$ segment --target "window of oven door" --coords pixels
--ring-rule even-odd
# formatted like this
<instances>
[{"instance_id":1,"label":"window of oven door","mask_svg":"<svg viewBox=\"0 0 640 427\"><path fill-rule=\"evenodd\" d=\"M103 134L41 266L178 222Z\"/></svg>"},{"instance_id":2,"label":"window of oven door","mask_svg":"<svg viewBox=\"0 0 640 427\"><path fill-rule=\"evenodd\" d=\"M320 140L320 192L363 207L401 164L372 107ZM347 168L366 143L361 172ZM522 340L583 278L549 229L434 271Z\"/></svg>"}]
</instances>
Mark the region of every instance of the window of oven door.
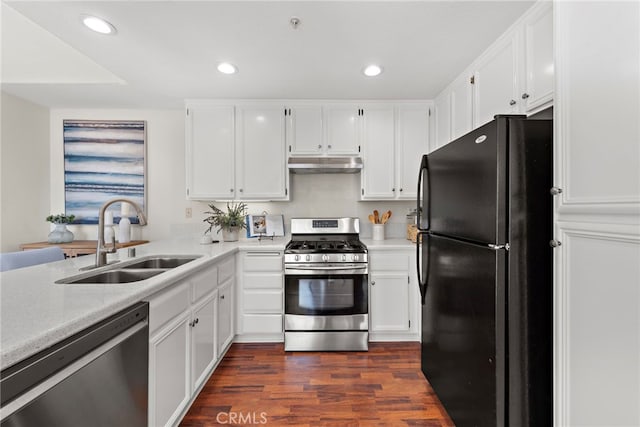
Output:
<instances>
[{"instance_id":1,"label":"window of oven door","mask_svg":"<svg viewBox=\"0 0 640 427\"><path fill-rule=\"evenodd\" d=\"M368 310L367 274L333 274L329 275L321 274L311 275L285 275L285 313L301 315L343 315L366 314Z\"/></svg>"}]
</instances>

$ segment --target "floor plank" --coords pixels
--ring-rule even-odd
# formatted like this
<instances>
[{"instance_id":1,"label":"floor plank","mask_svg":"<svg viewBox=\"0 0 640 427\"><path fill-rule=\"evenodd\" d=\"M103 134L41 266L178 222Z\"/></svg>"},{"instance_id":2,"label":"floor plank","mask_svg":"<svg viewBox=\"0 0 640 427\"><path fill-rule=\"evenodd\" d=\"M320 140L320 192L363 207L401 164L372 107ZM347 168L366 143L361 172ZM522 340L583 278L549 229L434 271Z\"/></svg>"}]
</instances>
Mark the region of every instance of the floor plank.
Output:
<instances>
[{"instance_id":1,"label":"floor plank","mask_svg":"<svg viewBox=\"0 0 640 427\"><path fill-rule=\"evenodd\" d=\"M370 343L369 352L285 352L282 344L233 344L182 421L180 426L189 427L224 425L285 425L308 426L416 426L449 427L453 425L430 386L420 371L420 343L408 342L404 343Z\"/></svg>"}]
</instances>

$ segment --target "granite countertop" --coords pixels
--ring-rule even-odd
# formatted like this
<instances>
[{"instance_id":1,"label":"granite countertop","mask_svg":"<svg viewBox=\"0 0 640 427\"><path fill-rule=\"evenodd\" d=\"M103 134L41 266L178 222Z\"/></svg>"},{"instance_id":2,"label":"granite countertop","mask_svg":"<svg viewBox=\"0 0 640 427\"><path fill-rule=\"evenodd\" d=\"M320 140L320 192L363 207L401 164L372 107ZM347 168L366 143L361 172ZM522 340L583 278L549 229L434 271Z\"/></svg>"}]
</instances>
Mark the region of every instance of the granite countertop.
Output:
<instances>
[{"instance_id":1,"label":"granite countertop","mask_svg":"<svg viewBox=\"0 0 640 427\"><path fill-rule=\"evenodd\" d=\"M233 254L239 250L282 250L290 238L284 237L259 242L255 239L250 239L206 245L200 245L197 236L179 239L153 242L135 247L137 257L152 255L202 255L198 259L157 276L139 282L120 284L55 284L57 280L82 273L78 270L95 262L94 256L87 256L15 270L0 273L0 348L1 360L0 369L4 369L109 316L167 287L198 269L205 267L219 259ZM127 249L120 249L117 254L109 255L109 260L127 260Z\"/></svg>"}]
</instances>

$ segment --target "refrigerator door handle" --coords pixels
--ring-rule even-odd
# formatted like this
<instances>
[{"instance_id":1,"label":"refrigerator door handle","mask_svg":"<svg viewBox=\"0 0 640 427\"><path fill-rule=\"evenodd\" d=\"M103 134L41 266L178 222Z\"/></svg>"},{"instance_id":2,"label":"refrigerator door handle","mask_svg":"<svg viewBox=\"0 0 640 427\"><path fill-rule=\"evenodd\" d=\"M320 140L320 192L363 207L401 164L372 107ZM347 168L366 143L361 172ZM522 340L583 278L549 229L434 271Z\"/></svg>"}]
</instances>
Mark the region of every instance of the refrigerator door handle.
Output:
<instances>
[{"instance_id":1,"label":"refrigerator door handle","mask_svg":"<svg viewBox=\"0 0 640 427\"><path fill-rule=\"evenodd\" d=\"M501 250L503 249L507 251L511 248L510 247L509 243L507 243L503 245L490 244L486 245L491 249L495 251Z\"/></svg>"},{"instance_id":2,"label":"refrigerator door handle","mask_svg":"<svg viewBox=\"0 0 640 427\"><path fill-rule=\"evenodd\" d=\"M429 269L429 265L427 260L427 268L425 280L423 282L422 271L422 267L421 262L423 259L421 252L421 243L423 235L428 235L429 233L424 231L420 231L417 233L416 244L416 260L417 272L418 284L421 296L421 302L423 306L425 303L426 295L428 283Z\"/></svg>"},{"instance_id":3,"label":"refrigerator door handle","mask_svg":"<svg viewBox=\"0 0 640 427\"><path fill-rule=\"evenodd\" d=\"M423 178L425 176L427 177L427 181L426 185L429 185L428 178L429 171L428 168L427 159L427 155L423 155L420 166L418 178L417 189L417 217L416 219L418 231L427 231L429 227L425 229L422 228L421 214L423 211L423 207L421 202ZM428 207L428 200L424 200L424 201ZM424 214L427 214L426 209Z\"/></svg>"}]
</instances>

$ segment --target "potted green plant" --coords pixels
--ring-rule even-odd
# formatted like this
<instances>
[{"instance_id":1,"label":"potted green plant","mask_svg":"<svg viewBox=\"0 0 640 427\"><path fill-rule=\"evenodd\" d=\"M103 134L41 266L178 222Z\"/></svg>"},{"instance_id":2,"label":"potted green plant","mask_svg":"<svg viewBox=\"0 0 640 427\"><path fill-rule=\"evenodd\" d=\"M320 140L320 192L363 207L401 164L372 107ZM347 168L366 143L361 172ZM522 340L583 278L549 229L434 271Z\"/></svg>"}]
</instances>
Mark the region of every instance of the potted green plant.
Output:
<instances>
[{"instance_id":1,"label":"potted green plant","mask_svg":"<svg viewBox=\"0 0 640 427\"><path fill-rule=\"evenodd\" d=\"M58 214L56 215L48 215L45 220L55 225L54 230L49 233L48 238L48 242L56 244L59 243L68 243L73 241L74 237L73 233L67 229L66 225L71 223L75 220L75 215Z\"/></svg>"},{"instance_id":2,"label":"potted green plant","mask_svg":"<svg viewBox=\"0 0 640 427\"><path fill-rule=\"evenodd\" d=\"M227 212L223 211L212 204L207 205L212 209L204 213L210 215L202 221L209 223L209 228L205 231L205 234L211 232L214 226L218 227L218 233L222 229L223 237L223 241L238 241L238 231L246 228L246 224L245 219L247 207L245 203L240 202L238 203L227 203Z\"/></svg>"}]
</instances>

